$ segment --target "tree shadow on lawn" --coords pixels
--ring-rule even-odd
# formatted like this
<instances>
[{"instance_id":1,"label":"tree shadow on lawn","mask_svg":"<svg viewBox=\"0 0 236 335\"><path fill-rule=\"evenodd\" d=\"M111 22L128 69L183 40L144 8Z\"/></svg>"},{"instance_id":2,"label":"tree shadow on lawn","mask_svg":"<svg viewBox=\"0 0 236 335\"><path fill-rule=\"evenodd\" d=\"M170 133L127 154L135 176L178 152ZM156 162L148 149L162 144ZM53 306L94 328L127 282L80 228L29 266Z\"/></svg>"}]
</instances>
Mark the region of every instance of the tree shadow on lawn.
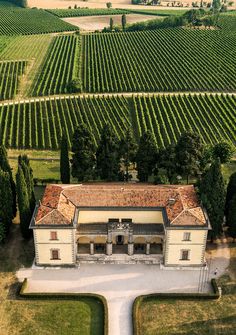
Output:
<instances>
[{"instance_id":1,"label":"tree shadow on lawn","mask_svg":"<svg viewBox=\"0 0 236 335\"><path fill-rule=\"evenodd\" d=\"M236 314L231 316L223 318L216 319L212 319L204 321L205 320L189 323L183 324L178 326L178 330L173 331L175 332L170 332L167 334L172 335L200 335L198 334L205 335L235 335L236 327ZM234 312L233 309L232 312Z\"/></svg>"}]
</instances>

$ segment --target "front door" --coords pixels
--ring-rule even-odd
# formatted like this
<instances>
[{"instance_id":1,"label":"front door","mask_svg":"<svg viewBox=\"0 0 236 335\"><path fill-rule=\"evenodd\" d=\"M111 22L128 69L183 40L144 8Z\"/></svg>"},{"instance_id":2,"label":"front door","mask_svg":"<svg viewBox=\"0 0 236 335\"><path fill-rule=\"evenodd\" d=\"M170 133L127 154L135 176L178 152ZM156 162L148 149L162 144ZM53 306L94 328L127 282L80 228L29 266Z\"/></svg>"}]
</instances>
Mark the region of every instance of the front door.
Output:
<instances>
[{"instance_id":1,"label":"front door","mask_svg":"<svg viewBox=\"0 0 236 335\"><path fill-rule=\"evenodd\" d=\"M116 244L119 245L123 245L124 243L124 236L120 235L119 234L116 238Z\"/></svg>"}]
</instances>

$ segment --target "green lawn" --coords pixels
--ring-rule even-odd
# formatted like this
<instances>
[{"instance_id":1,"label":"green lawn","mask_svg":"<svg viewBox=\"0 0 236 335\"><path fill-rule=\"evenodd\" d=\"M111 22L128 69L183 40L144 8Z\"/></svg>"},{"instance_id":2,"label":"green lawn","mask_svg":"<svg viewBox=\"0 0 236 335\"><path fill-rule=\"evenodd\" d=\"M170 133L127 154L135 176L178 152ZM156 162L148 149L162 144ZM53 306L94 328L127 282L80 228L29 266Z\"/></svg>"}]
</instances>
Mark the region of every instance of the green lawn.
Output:
<instances>
[{"instance_id":1,"label":"green lawn","mask_svg":"<svg viewBox=\"0 0 236 335\"><path fill-rule=\"evenodd\" d=\"M83 298L79 301L53 300L16 300L13 294L13 299L8 299L9 290L10 286L16 282L15 275L15 271L21 266L29 267L32 263L34 255L33 241L23 241L19 232L19 226L15 224L6 244L0 247L0 335L64 335L103 335L103 307L101 303L91 297Z\"/></svg>"},{"instance_id":2,"label":"green lawn","mask_svg":"<svg viewBox=\"0 0 236 335\"><path fill-rule=\"evenodd\" d=\"M219 279L218 284L222 287L223 295L221 299L217 301L205 300L196 300L166 299L164 300L155 298L151 298L144 300L139 309L138 314L138 323L140 331L137 335L222 335L235 335L236 323L236 245L232 244L230 247L231 257L229 272L230 276L226 275Z\"/></svg>"}]
</instances>

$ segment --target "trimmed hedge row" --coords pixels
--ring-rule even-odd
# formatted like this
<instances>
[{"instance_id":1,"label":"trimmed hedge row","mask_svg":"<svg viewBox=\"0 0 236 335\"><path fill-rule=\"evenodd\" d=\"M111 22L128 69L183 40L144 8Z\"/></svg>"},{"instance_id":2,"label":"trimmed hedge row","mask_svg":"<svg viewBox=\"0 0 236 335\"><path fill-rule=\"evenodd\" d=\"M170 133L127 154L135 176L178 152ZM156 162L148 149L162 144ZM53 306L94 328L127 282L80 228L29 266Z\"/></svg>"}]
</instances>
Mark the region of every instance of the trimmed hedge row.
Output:
<instances>
[{"instance_id":1,"label":"trimmed hedge row","mask_svg":"<svg viewBox=\"0 0 236 335\"><path fill-rule=\"evenodd\" d=\"M156 298L160 300L172 299L193 300L204 300L219 299L220 297L220 292L215 279L211 279L211 284L213 289L213 293L157 293L145 295L142 295L138 297L134 300L132 311L133 333L133 335L140 335L140 331L138 325L137 318L138 320L138 311L140 306L142 302L150 300L154 298Z\"/></svg>"},{"instance_id":2,"label":"trimmed hedge row","mask_svg":"<svg viewBox=\"0 0 236 335\"><path fill-rule=\"evenodd\" d=\"M102 296L97 294L87 293L26 293L25 291L27 287L27 279L25 278L20 289L19 293L19 297L24 299L47 300L72 300L77 301L85 299L93 299L98 301L103 305L104 317L104 335L108 335L108 307L106 299Z\"/></svg>"}]
</instances>

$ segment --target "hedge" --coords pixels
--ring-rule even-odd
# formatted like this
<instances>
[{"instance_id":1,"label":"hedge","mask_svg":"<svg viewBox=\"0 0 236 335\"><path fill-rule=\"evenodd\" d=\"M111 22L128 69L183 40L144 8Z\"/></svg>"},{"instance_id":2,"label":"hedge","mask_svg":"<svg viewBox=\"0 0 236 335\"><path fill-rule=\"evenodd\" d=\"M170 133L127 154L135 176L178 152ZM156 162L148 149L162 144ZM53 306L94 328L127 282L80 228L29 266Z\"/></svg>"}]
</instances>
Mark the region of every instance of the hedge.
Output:
<instances>
[{"instance_id":1,"label":"hedge","mask_svg":"<svg viewBox=\"0 0 236 335\"><path fill-rule=\"evenodd\" d=\"M215 279L212 279L211 282L213 293L157 293L145 295L142 295L138 297L134 300L132 311L133 334L134 335L139 335L140 333L137 320L138 318L138 312L140 305L142 302L150 300L154 298L165 300L166 299L172 299L193 300L204 300L219 299L220 297L220 292Z\"/></svg>"},{"instance_id":2,"label":"hedge","mask_svg":"<svg viewBox=\"0 0 236 335\"><path fill-rule=\"evenodd\" d=\"M19 293L19 297L22 299L31 299L40 300L68 300L72 301L75 300L77 301L82 300L88 298L96 300L102 304L103 305L104 317L104 335L108 335L108 307L106 299L101 295L89 293L36 293L26 293L25 291L27 287L27 279L25 278L21 286Z\"/></svg>"}]
</instances>

